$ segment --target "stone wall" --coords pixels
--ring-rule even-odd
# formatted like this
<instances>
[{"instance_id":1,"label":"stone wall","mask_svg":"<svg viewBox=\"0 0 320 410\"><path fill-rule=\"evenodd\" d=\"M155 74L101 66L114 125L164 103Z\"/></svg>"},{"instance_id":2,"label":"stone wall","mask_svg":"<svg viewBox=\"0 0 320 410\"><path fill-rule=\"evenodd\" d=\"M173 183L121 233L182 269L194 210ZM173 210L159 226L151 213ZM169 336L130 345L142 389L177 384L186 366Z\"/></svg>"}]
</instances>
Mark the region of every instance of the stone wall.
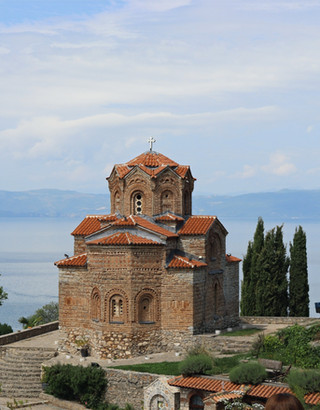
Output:
<instances>
[{"instance_id":1,"label":"stone wall","mask_svg":"<svg viewBox=\"0 0 320 410\"><path fill-rule=\"evenodd\" d=\"M53 322L31 328L0 336L0 345L4 345L26 339L46 333L56 330L58 330L59 326L59 321L54 321L56 322Z\"/></svg>"},{"instance_id":2,"label":"stone wall","mask_svg":"<svg viewBox=\"0 0 320 410\"><path fill-rule=\"evenodd\" d=\"M320 318L300 317L272 317L264 316L260 317L256 316L248 317L250 316L241 316L239 320L243 323L254 324L286 324L290 325L297 324L310 324L319 322L320 324Z\"/></svg>"},{"instance_id":3,"label":"stone wall","mask_svg":"<svg viewBox=\"0 0 320 410\"><path fill-rule=\"evenodd\" d=\"M106 395L106 400L111 403L119 405L120 407L124 407L126 403L132 404L136 410L143 408L144 394L144 387L146 387L159 378L159 375L144 373L126 371L110 368L106 369L106 376L108 380L108 387Z\"/></svg>"}]
</instances>

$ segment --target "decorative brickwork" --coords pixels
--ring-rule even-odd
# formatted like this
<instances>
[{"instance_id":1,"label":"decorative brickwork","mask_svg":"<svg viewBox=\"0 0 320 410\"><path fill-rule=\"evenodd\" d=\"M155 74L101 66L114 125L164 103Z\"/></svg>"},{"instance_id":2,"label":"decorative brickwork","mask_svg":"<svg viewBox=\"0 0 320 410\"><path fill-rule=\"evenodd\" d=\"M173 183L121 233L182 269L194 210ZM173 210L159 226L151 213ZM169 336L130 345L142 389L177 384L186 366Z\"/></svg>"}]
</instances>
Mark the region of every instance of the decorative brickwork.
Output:
<instances>
[{"instance_id":1,"label":"decorative brickwork","mask_svg":"<svg viewBox=\"0 0 320 410\"><path fill-rule=\"evenodd\" d=\"M73 232L75 256L56 262L59 269L59 296L60 322L65 348L73 350L80 339L88 340L92 354L105 358L117 357L121 358L171 349L175 343L192 340L193 335L235 325L238 321L239 280L238 275L239 259L226 254L226 230L216 216L191 216L192 206L192 194L194 181L189 166L181 166L163 155L150 151L125 164L115 166L108 180L109 184L112 215L88 215Z\"/></svg>"}]
</instances>

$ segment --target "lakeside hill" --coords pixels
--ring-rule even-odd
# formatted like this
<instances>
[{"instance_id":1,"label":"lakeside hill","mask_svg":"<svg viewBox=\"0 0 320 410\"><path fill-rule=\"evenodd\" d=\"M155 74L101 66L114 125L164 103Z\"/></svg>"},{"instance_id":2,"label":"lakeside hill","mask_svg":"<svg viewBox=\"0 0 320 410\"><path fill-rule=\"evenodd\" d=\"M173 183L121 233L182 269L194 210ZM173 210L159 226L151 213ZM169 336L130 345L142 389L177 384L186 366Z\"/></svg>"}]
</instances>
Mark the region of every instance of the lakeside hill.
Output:
<instances>
[{"instance_id":1,"label":"lakeside hill","mask_svg":"<svg viewBox=\"0 0 320 410\"><path fill-rule=\"evenodd\" d=\"M316 220L320 219L320 190L282 190L277 192L253 193L232 196L206 195L193 195L193 214L201 214L216 215L220 218L256 219L261 216L265 219L296 220L294 219ZM109 194L88 194L71 191L42 189L17 192L0 190L0 217L74 217L81 218L88 214L104 214L109 212Z\"/></svg>"}]
</instances>

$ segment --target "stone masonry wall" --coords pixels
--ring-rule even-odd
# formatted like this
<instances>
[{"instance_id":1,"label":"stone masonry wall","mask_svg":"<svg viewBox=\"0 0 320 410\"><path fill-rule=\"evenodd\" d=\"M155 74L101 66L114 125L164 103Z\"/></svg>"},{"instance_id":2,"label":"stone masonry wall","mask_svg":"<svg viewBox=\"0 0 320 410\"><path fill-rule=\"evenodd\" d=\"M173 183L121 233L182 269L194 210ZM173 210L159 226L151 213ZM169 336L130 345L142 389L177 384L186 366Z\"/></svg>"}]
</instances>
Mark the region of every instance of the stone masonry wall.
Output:
<instances>
[{"instance_id":1,"label":"stone masonry wall","mask_svg":"<svg viewBox=\"0 0 320 410\"><path fill-rule=\"evenodd\" d=\"M256 317L241 316L240 319L241 322L251 324L286 324L291 325L298 324L302 324L311 323L309 324L320 322L320 318L298 317L266 317L268 316L260 317L256 316Z\"/></svg>"},{"instance_id":2,"label":"stone masonry wall","mask_svg":"<svg viewBox=\"0 0 320 410\"><path fill-rule=\"evenodd\" d=\"M106 369L106 376L108 380L108 387L106 395L106 400L123 408L126 403L132 404L136 410L143 408L144 393L143 389L159 378L159 375L144 373L126 371L110 368Z\"/></svg>"}]
</instances>

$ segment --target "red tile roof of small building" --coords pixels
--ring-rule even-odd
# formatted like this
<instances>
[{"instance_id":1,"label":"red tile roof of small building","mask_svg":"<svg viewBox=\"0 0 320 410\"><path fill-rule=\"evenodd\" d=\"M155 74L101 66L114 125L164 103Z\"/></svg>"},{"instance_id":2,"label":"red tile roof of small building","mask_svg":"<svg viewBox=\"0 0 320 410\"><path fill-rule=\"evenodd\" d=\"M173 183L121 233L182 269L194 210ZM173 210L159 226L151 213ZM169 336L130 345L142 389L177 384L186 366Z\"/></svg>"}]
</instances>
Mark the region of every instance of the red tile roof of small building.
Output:
<instances>
[{"instance_id":1,"label":"red tile roof of small building","mask_svg":"<svg viewBox=\"0 0 320 410\"><path fill-rule=\"evenodd\" d=\"M184 221L184 218L181 217L173 214L172 213L168 213L166 214L155 218L156 221L161 222L165 222L180 221Z\"/></svg>"},{"instance_id":2,"label":"red tile roof of small building","mask_svg":"<svg viewBox=\"0 0 320 410\"><path fill-rule=\"evenodd\" d=\"M94 244L97 245L161 245L161 243L145 238L126 232L117 232L119 233L114 233L114 234L107 237L98 239L88 242L88 245Z\"/></svg>"},{"instance_id":3,"label":"red tile roof of small building","mask_svg":"<svg viewBox=\"0 0 320 410\"><path fill-rule=\"evenodd\" d=\"M218 403L224 400L232 400L238 398L242 398L244 394L240 393L230 392L231 393L224 392L218 393L216 393L207 397L204 401L208 401L206 400L211 399L215 402Z\"/></svg>"},{"instance_id":4,"label":"red tile roof of small building","mask_svg":"<svg viewBox=\"0 0 320 410\"><path fill-rule=\"evenodd\" d=\"M241 262L242 260L236 257L231 255L232 254L226 254L226 261L229 263L237 262Z\"/></svg>"},{"instance_id":5,"label":"red tile roof of small building","mask_svg":"<svg viewBox=\"0 0 320 410\"><path fill-rule=\"evenodd\" d=\"M79 224L71 234L75 236L75 235L86 236L91 234L101 229L101 225L100 221L113 221L117 220L117 216L115 214L111 214L109 215L90 215L86 216L84 220Z\"/></svg>"},{"instance_id":6,"label":"red tile roof of small building","mask_svg":"<svg viewBox=\"0 0 320 410\"><path fill-rule=\"evenodd\" d=\"M174 255L170 262L168 266L168 268L192 268L203 267L207 266L207 264L203 262L193 259L188 259L190 258L184 256Z\"/></svg>"},{"instance_id":7,"label":"red tile roof of small building","mask_svg":"<svg viewBox=\"0 0 320 410\"><path fill-rule=\"evenodd\" d=\"M86 253L82 253L84 254L77 255L64 259L58 261L54 263L56 266L61 267L65 266L72 267L85 267L87 262L87 255Z\"/></svg>"},{"instance_id":8,"label":"red tile roof of small building","mask_svg":"<svg viewBox=\"0 0 320 410\"><path fill-rule=\"evenodd\" d=\"M178 235L205 235L215 220L217 216L191 216L186 222L180 230Z\"/></svg>"},{"instance_id":9,"label":"red tile roof of small building","mask_svg":"<svg viewBox=\"0 0 320 410\"><path fill-rule=\"evenodd\" d=\"M223 380L204 376L192 376L188 377L178 376L178 377L168 380L169 385L177 387L201 390L209 392L237 392L241 390L246 390L245 395L253 397L267 399L272 396L279 393L285 393L294 394L288 386L277 384L270 384L264 383L256 385L242 385ZM305 402L308 404L320 404L320 393L315 392L313 393L309 393L304 396Z\"/></svg>"}]
</instances>

